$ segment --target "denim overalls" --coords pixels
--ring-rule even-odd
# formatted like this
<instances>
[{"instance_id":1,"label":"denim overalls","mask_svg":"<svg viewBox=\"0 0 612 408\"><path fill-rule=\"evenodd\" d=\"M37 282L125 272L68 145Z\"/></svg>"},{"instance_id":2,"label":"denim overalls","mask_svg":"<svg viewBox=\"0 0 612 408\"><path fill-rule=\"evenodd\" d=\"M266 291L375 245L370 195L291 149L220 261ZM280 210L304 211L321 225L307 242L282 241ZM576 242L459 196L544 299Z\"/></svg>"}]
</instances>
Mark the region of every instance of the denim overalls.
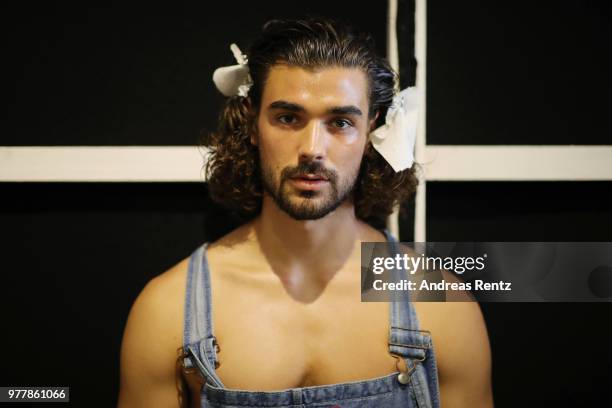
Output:
<instances>
[{"instance_id":1,"label":"denim overalls","mask_svg":"<svg viewBox=\"0 0 612 408\"><path fill-rule=\"evenodd\" d=\"M211 293L205 243L190 256L185 306L184 345L184 367L198 369L205 382L201 391L200 407L314 407L343 408L362 407L382 408L387 407L420 408L439 407L439 393L436 363L429 332L419 330L415 309L410 301L390 302L390 315L389 352L398 359L398 371L385 376L361 381L260 392L225 388L215 370L217 347L212 330L211 307ZM385 234L394 249L397 241L385 230Z\"/></svg>"}]
</instances>

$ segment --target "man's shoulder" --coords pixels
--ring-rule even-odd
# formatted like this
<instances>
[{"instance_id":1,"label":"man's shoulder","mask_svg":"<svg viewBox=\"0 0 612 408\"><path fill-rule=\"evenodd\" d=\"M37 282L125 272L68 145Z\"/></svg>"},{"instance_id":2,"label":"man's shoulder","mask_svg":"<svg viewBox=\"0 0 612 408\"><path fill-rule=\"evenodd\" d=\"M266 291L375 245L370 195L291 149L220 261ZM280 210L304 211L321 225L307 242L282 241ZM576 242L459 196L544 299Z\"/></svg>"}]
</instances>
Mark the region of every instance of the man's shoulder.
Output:
<instances>
[{"instance_id":1,"label":"man's shoulder","mask_svg":"<svg viewBox=\"0 0 612 408\"><path fill-rule=\"evenodd\" d=\"M253 223L248 223L242 225L216 240L209 243L206 247L205 257L209 267L209 273L218 277L221 272L250 270L265 263L265 258L261 252L254 230Z\"/></svg>"},{"instance_id":2,"label":"man's shoulder","mask_svg":"<svg viewBox=\"0 0 612 408\"><path fill-rule=\"evenodd\" d=\"M159 275L150 280L142 291L141 295L157 301L163 301L163 299L167 299L173 295L183 297L185 288L190 257L186 257L170 268Z\"/></svg>"},{"instance_id":3,"label":"man's shoulder","mask_svg":"<svg viewBox=\"0 0 612 408\"><path fill-rule=\"evenodd\" d=\"M440 342L448 342L453 345L457 345L461 343L458 339L469 338L473 339L477 335L486 335L486 329L480 308L477 302L464 301L456 302L450 301L448 302L415 302L420 322L422 329L430 331L438 338Z\"/></svg>"},{"instance_id":4,"label":"man's shoulder","mask_svg":"<svg viewBox=\"0 0 612 408\"><path fill-rule=\"evenodd\" d=\"M251 222L243 224L217 239L208 243L207 246L207 253L216 252L221 250L232 251L243 251L247 249L247 244L253 241L254 230L253 229L253 223Z\"/></svg>"},{"instance_id":5,"label":"man's shoulder","mask_svg":"<svg viewBox=\"0 0 612 408\"><path fill-rule=\"evenodd\" d=\"M440 378L441 399L449 406L493 406L490 401L491 357L490 347L485 323L478 302L454 302L414 302L421 328L431 332Z\"/></svg>"},{"instance_id":6,"label":"man's shoulder","mask_svg":"<svg viewBox=\"0 0 612 408\"><path fill-rule=\"evenodd\" d=\"M189 256L166 271L150 280L142 290L136 299L132 308L131 314L140 325L147 326L149 330L168 330L174 327L179 327L178 322L182 325L183 308L188 267L189 263Z\"/></svg>"},{"instance_id":7,"label":"man's shoulder","mask_svg":"<svg viewBox=\"0 0 612 408\"><path fill-rule=\"evenodd\" d=\"M363 242L385 242L387 239L384 233L379 230L375 228L371 225L360 220L358 224L359 226L359 230L360 240Z\"/></svg>"},{"instance_id":8,"label":"man's shoulder","mask_svg":"<svg viewBox=\"0 0 612 408\"><path fill-rule=\"evenodd\" d=\"M132 305L126 325L123 338L121 352L121 379L123 399L142 398L139 392L153 384L173 390L166 384L174 384L175 365L183 339L183 311L185 287L188 264L188 259L184 259L173 267L149 281L142 290ZM169 399L175 396L168 391Z\"/></svg>"}]
</instances>

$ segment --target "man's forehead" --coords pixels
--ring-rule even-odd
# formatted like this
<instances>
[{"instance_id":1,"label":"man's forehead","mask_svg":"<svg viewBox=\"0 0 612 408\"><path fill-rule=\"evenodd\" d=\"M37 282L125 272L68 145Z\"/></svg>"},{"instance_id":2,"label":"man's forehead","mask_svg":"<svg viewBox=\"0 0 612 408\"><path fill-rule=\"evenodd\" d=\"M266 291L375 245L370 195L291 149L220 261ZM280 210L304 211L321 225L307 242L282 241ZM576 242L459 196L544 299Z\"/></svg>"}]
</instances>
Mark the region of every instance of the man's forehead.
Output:
<instances>
[{"instance_id":1,"label":"man's forehead","mask_svg":"<svg viewBox=\"0 0 612 408\"><path fill-rule=\"evenodd\" d=\"M278 100L286 101L304 106L307 110L316 107L321 109L331 106L356 105L367 113L368 99L368 85L366 75L361 68L330 67L311 69L285 65L274 65L270 70L263 90L262 105L266 107Z\"/></svg>"}]
</instances>

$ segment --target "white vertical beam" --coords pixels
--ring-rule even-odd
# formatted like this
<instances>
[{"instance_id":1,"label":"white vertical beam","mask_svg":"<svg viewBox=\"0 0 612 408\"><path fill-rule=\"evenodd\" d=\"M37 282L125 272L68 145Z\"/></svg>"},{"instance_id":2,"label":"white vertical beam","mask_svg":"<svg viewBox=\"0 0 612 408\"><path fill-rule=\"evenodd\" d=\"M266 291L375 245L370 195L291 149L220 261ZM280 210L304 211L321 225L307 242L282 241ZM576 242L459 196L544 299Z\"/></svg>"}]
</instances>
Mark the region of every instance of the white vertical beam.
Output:
<instances>
[{"instance_id":1,"label":"white vertical beam","mask_svg":"<svg viewBox=\"0 0 612 408\"><path fill-rule=\"evenodd\" d=\"M415 54L417 63L416 82L417 89L419 89L419 104L418 119L415 152L415 161L418 163L424 163L426 150L426 37L427 33L426 4L426 0L415 0ZM416 192L415 203L414 242L426 242L426 178L424 174L419 174L420 182Z\"/></svg>"},{"instance_id":2,"label":"white vertical beam","mask_svg":"<svg viewBox=\"0 0 612 408\"><path fill-rule=\"evenodd\" d=\"M399 72L399 56L397 34L397 20L398 0L389 0L388 5L387 37L387 59L392 68L397 72ZM399 90L399 82L396 86L396 90Z\"/></svg>"},{"instance_id":3,"label":"white vertical beam","mask_svg":"<svg viewBox=\"0 0 612 408\"><path fill-rule=\"evenodd\" d=\"M397 0L388 0L388 10L387 33L387 58L394 71L399 73L399 55L397 37L397 13L398 5ZM389 216L387 220L387 227L390 233L395 237L399 237L399 225L398 221L399 217L399 207L396 207L393 212ZM399 88L399 80L396 85L397 91Z\"/></svg>"}]
</instances>

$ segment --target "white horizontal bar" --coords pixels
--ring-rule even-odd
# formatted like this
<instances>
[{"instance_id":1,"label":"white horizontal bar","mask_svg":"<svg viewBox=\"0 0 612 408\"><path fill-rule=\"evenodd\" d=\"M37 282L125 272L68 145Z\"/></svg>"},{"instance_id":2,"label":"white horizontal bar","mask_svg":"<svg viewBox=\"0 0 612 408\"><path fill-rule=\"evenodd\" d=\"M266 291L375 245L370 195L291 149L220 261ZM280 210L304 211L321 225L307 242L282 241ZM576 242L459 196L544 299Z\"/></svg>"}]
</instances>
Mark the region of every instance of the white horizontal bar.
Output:
<instances>
[{"instance_id":1,"label":"white horizontal bar","mask_svg":"<svg viewBox=\"0 0 612 408\"><path fill-rule=\"evenodd\" d=\"M82 146L34 147L0 147L0 181L31 182L168 182L199 181L203 179L201 170L205 160L206 150L193 147L143 146L98 146L86 147Z\"/></svg>"},{"instance_id":2,"label":"white horizontal bar","mask_svg":"<svg viewBox=\"0 0 612 408\"><path fill-rule=\"evenodd\" d=\"M31 182L164 182L203 181L201 170L206 158L206 150L193 147L144 146L44 147L0 147L0 181ZM431 145L424 148L423 160L425 180L436 181L472 181L603 180L612 180L612 146L585 146L581 145L547 146L453 146Z\"/></svg>"},{"instance_id":3,"label":"white horizontal bar","mask_svg":"<svg viewBox=\"0 0 612 408\"><path fill-rule=\"evenodd\" d=\"M567 181L578 180L612 180L612 146L604 145L583 145L501 146L463 146L427 145L422 159L424 166L424 175L427 181L544 181L563 180Z\"/></svg>"}]
</instances>

